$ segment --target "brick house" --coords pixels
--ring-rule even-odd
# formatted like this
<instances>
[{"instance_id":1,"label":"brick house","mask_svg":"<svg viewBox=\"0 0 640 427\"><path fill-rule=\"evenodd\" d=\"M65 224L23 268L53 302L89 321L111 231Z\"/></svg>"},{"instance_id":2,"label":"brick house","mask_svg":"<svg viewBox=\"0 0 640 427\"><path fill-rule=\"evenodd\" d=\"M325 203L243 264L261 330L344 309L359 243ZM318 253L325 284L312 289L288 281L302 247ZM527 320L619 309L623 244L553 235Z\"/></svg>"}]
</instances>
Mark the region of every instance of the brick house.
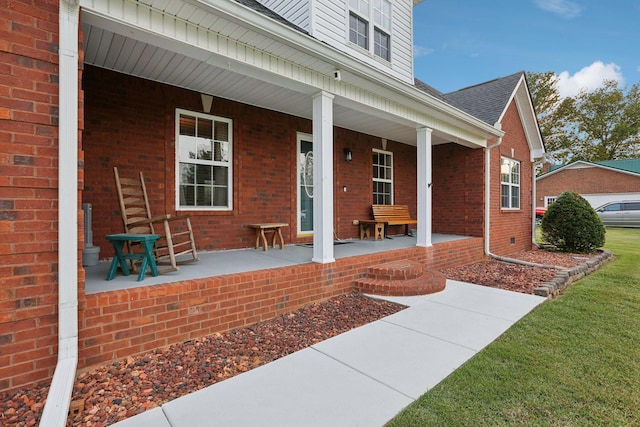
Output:
<instances>
[{"instance_id":1,"label":"brick house","mask_svg":"<svg viewBox=\"0 0 640 427\"><path fill-rule=\"evenodd\" d=\"M595 208L612 201L635 200L640 200L640 159L625 159L594 162L578 161L565 165L548 168L546 172L537 178L536 205L546 207L555 200L558 195L565 191L573 191L578 193L583 197Z\"/></svg>"},{"instance_id":2,"label":"brick house","mask_svg":"<svg viewBox=\"0 0 640 427\"><path fill-rule=\"evenodd\" d=\"M0 45L0 142L3 146L0 185L0 268L3 277L0 310L0 391L54 379L43 418L54 419L58 408L67 406L75 370L189 339L249 324L352 290L353 280L365 274L368 266L410 258L436 270L481 259L487 254L507 255L531 247L533 167L544 151L523 72L446 95L413 78L412 13L419 1L379 1L383 12L349 6L352 2L289 2L238 0L191 2L179 0L93 0L40 2L12 0L0 12L3 35ZM114 165L125 175L144 171L154 213L191 212L199 251L225 251L252 247L253 237L249 222L288 222L285 237L288 244L313 243L308 262L293 266L184 280L173 277L160 284L105 292L86 293L86 271L81 262L84 239L82 202L93 205L93 239L105 259L113 254L104 236L123 231L112 177ZM415 240L409 248L342 259L334 257L334 236L347 240L359 236L353 220L368 218L373 200L408 205L417 223ZM208 136L225 147L227 156L214 165L203 162L197 165L223 174L222 185L207 187L219 196L205 204L186 194L179 168L192 161L181 157L190 135L180 123L201 123L223 133ZM312 150L314 163L313 199L303 195L298 160ZM435 245L435 233L460 235L466 238ZM352 161L346 161L343 152L351 151Z\"/></svg>"}]
</instances>

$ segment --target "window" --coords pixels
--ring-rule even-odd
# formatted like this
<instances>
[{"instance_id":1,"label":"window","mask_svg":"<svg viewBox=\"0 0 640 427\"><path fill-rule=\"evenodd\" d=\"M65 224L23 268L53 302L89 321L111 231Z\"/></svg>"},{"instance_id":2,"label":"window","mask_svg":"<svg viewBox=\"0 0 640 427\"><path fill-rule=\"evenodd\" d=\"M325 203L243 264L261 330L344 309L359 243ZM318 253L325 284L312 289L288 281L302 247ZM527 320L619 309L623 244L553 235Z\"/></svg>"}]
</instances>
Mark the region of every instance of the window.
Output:
<instances>
[{"instance_id":1,"label":"window","mask_svg":"<svg viewBox=\"0 0 640 427\"><path fill-rule=\"evenodd\" d=\"M501 161L501 207L504 209L520 209L520 162L503 157Z\"/></svg>"},{"instance_id":2,"label":"window","mask_svg":"<svg viewBox=\"0 0 640 427\"><path fill-rule=\"evenodd\" d=\"M368 51L371 51L369 40L373 39L373 54L387 61L390 61L391 29L391 2L388 0L349 0L349 41Z\"/></svg>"},{"instance_id":3,"label":"window","mask_svg":"<svg viewBox=\"0 0 640 427\"><path fill-rule=\"evenodd\" d=\"M393 162L392 153L374 149L373 152L373 204L393 204Z\"/></svg>"},{"instance_id":4,"label":"window","mask_svg":"<svg viewBox=\"0 0 640 427\"><path fill-rule=\"evenodd\" d=\"M232 120L209 115L181 110L176 110L176 117L177 135L176 139L177 163L178 172L176 173L177 185L177 204L180 209L213 209L228 210L232 208L231 196L232 170Z\"/></svg>"},{"instance_id":5,"label":"window","mask_svg":"<svg viewBox=\"0 0 640 427\"><path fill-rule=\"evenodd\" d=\"M550 206L550 205L556 201L557 197L555 196L545 196L544 200L545 206L546 207Z\"/></svg>"}]
</instances>

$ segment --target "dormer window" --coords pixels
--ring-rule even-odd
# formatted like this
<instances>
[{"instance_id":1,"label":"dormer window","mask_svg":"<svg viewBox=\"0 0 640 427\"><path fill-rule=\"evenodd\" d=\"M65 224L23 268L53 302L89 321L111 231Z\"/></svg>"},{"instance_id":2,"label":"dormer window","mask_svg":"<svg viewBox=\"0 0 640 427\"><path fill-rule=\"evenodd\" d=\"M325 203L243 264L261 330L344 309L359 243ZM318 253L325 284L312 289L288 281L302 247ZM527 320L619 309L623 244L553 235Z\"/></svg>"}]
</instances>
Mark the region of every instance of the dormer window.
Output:
<instances>
[{"instance_id":1,"label":"dormer window","mask_svg":"<svg viewBox=\"0 0 640 427\"><path fill-rule=\"evenodd\" d=\"M391 7L391 4L389 0L349 0L349 41L385 60L390 62ZM373 46L368 40L373 40Z\"/></svg>"}]
</instances>

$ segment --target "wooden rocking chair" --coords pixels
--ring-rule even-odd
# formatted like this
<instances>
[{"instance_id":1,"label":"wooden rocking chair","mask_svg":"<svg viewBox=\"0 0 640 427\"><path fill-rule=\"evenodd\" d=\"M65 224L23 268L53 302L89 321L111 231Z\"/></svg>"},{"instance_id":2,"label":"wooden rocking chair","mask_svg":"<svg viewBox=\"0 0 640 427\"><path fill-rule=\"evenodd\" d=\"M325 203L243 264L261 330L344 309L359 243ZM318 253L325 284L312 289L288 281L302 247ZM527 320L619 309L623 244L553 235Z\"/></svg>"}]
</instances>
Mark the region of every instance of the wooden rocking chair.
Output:
<instances>
[{"instance_id":1,"label":"wooden rocking chair","mask_svg":"<svg viewBox=\"0 0 640 427\"><path fill-rule=\"evenodd\" d=\"M138 175L140 179L120 178L117 167L114 167L114 172L120 207L124 227L126 234L157 234L161 235L154 248L154 253L157 265L169 265L171 266L158 272L165 273L179 270L178 265L198 261L195 243L189 215L170 215L152 216L149 205L146 189L142 172ZM154 229L154 225L158 226L158 230Z\"/></svg>"}]
</instances>

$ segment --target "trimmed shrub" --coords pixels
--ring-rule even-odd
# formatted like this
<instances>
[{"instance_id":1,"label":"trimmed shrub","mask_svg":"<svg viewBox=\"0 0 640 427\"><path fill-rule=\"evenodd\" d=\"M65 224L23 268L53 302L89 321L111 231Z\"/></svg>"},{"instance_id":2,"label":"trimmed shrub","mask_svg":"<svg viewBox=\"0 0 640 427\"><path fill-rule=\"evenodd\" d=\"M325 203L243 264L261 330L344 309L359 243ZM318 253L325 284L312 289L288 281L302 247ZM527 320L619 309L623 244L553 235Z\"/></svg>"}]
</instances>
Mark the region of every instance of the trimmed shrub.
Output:
<instances>
[{"instance_id":1,"label":"trimmed shrub","mask_svg":"<svg viewBox=\"0 0 640 427\"><path fill-rule=\"evenodd\" d=\"M590 253L603 246L605 241L605 228L599 216L587 201L578 194L574 192L567 191L562 193L548 208L541 222L543 238L563 252Z\"/></svg>"}]
</instances>

